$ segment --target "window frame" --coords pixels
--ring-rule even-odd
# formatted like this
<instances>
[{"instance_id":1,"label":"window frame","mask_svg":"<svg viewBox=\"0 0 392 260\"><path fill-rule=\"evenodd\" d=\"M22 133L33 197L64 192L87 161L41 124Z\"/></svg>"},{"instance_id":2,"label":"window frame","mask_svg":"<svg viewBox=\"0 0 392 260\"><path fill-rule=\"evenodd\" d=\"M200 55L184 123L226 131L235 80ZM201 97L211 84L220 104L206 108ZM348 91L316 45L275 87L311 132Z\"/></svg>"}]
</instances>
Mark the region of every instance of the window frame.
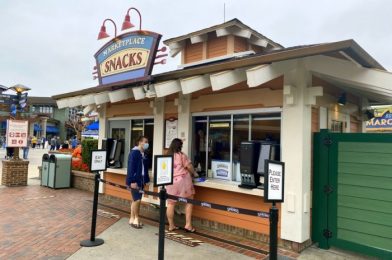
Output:
<instances>
[{"instance_id":1,"label":"window frame","mask_svg":"<svg viewBox=\"0 0 392 260\"><path fill-rule=\"evenodd\" d=\"M230 116L230 167L232 175L232 182L235 177L233 173L234 168L233 165L233 148L234 120L234 115L249 115L249 119L248 140L252 140L252 121L254 120L253 115L256 114L270 114L279 113L281 117L275 116L260 118L256 120L280 120L280 129L282 129L282 113L283 109L280 107L270 107L268 108L264 108L232 110L209 111L207 112L197 112L191 113L192 127L192 132L191 136L195 135L194 134L195 128L195 122L206 122L206 132L205 137L206 157L205 159L206 165L204 166L206 170L206 174L208 178L215 179L212 177L208 177L208 160L209 152L208 154L209 146L209 135L210 129L209 125L211 121L210 120L210 116ZM206 117L206 119L199 120L195 120L196 117ZM191 158L194 158L194 150L192 147L191 152ZM190 140L191 144L194 145L192 140Z\"/></svg>"}]
</instances>

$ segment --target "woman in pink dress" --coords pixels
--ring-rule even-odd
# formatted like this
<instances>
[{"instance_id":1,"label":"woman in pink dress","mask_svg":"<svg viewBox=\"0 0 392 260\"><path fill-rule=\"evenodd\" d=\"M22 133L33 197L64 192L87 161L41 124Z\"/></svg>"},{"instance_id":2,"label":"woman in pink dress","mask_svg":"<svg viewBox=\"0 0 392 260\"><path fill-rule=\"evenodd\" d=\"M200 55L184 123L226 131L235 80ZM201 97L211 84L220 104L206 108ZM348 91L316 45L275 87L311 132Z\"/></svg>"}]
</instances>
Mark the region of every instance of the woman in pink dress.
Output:
<instances>
[{"instance_id":1,"label":"woman in pink dress","mask_svg":"<svg viewBox=\"0 0 392 260\"><path fill-rule=\"evenodd\" d=\"M174 159L174 176L173 185L166 186L168 194L186 198L192 199L195 193L195 190L192 181L192 176L197 176L191 162L185 154L181 152L183 143L181 139L175 138L171 143L168 153L169 155L173 155ZM174 209L176 204L176 200L168 200L167 215L169 223L169 231L179 229L174 223ZM193 205L188 203L186 205L186 220L185 231L192 233L196 231L192 225L192 213Z\"/></svg>"}]
</instances>

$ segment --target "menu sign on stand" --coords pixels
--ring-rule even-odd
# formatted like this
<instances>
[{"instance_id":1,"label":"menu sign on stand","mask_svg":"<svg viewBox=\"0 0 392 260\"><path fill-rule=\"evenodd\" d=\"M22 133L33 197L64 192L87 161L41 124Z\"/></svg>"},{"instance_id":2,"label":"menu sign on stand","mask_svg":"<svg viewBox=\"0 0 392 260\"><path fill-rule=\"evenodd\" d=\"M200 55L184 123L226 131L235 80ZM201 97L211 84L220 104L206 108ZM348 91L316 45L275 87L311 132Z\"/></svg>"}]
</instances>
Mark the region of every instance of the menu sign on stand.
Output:
<instances>
[{"instance_id":1,"label":"menu sign on stand","mask_svg":"<svg viewBox=\"0 0 392 260\"><path fill-rule=\"evenodd\" d=\"M270 251L269 259L274 260L278 259L277 248L278 219L278 209L276 206L276 202L284 202L284 174L285 168L284 162L275 161L271 160L265 160L264 188L264 202L272 202L272 206L270 209L270 238L269 253Z\"/></svg>"}]
</instances>

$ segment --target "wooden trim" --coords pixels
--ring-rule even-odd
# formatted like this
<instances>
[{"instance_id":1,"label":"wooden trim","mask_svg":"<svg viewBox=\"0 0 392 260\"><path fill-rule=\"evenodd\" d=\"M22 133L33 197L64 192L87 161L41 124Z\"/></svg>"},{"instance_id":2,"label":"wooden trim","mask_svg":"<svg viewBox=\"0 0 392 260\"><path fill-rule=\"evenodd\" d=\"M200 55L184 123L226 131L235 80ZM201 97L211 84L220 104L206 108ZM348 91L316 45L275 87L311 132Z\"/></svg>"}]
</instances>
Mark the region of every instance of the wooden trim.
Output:
<instances>
[{"instance_id":1,"label":"wooden trim","mask_svg":"<svg viewBox=\"0 0 392 260\"><path fill-rule=\"evenodd\" d=\"M227 38L227 54L232 54L234 53L235 45L234 47L235 41L235 36L233 35L228 35Z\"/></svg>"}]
</instances>

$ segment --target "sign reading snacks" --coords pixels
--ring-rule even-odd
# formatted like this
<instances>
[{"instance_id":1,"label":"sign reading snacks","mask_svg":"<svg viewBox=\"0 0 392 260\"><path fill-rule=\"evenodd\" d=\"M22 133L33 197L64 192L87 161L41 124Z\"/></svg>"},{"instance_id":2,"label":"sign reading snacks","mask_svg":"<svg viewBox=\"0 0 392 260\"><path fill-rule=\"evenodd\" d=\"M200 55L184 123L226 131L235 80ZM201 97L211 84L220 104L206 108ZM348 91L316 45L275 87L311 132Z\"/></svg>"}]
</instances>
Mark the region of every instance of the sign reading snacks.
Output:
<instances>
[{"instance_id":1,"label":"sign reading snacks","mask_svg":"<svg viewBox=\"0 0 392 260\"><path fill-rule=\"evenodd\" d=\"M276 161L269 160L265 160L265 164L264 185L264 198L265 202L284 202L284 163Z\"/></svg>"},{"instance_id":2,"label":"sign reading snacks","mask_svg":"<svg viewBox=\"0 0 392 260\"><path fill-rule=\"evenodd\" d=\"M148 80L152 70L154 61L161 36L161 35L153 32L145 31L135 31L120 35L103 46L95 55L97 66L98 76L100 85L104 85L116 83L129 83L139 81Z\"/></svg>"},{"instance_id":3,"label":"sign reading snacks","mask_svg":"<svg viewBox=\"0 0 392 260\"><path fill-rule=\"evenodd\" d=\"M28 127L28 121L20 120L7 120L7 124L6 137L7 147L27 147Z\"/></svg>"},{"instance_id":4,"label":"sign reading snacks","mask_svg":"<svg viewBox=\"0 0 392 260\"><path fill-rule=\"evenodd\" d=\"M154 158L154 186L162 186L169 185L173 184L173 156L161 155L156 155Z\"/></svg>"},{"instance_id":5,"label":"sign reading snacks","mask_svg":"<svg viewBox=\"0 0 392 260\"><path fill-rule=\"evenodd\" d=\"M91 172L105 171L107 168L107 151L105 150L95 150L91 152L91 163L90 168Z\"/></svg>"}]
</instances>

